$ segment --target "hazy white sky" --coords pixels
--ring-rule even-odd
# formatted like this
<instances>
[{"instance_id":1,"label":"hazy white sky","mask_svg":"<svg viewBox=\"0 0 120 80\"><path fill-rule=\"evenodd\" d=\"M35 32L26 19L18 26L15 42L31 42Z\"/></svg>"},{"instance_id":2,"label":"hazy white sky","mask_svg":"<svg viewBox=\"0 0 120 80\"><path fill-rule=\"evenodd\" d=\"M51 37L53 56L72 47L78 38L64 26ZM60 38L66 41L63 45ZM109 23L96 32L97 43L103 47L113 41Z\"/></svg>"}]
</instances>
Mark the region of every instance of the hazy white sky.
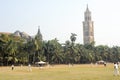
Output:
<instances>
[{"instance_id":1,"label":"hazy white sky","mask_svg":"<svg viewBox=\"0 0 120 80\"><path fill-rule=\"evenodd\" d=\"M92 13L92 19L94 22L94 32L96 45L100 45L117 46L115 45L120 46L120 4L120 0L0 0L0 32L14 32L17 30L21 30L19 31L25 32L32 36L33 34L34 36L37 32L38 26L40 26L41 32L44 40L50 40L56 38L62 43L66 41L66 40L70 40L70 37L71 33L75 33L77 34L77 38L76 42L79 43L83 44L83 26L82 21L84 21L84 13L86 9L86 5L88 4L89 9Z\"/></svg>"}]
</instances>

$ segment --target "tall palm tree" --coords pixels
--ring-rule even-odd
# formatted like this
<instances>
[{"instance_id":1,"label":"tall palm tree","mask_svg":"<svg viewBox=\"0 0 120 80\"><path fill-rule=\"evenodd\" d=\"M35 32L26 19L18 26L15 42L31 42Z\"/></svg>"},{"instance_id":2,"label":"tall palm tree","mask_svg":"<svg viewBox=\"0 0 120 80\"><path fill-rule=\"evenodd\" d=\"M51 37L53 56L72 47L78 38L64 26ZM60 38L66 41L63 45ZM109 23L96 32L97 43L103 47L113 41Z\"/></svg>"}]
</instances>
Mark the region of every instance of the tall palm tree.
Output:
<instances>
[{"instance_id":1,"label":"tall palm tree","mask_svg":"<svg viewBox=\"0 0 120 80\"><path fill-rule=\"evenodd\" d=\"M71 62L70 61L71 57L70 53L71 54L70 50L71 52L71 47L70 49L71 45L69 40L68 39L65 43L64 50L64 52L65 56L64 54L65 58L64 59L65 63L66 63L70 64Z\"/></svg>"},{"instance_id":2,"label":"tall palm tree","mask_svg":"<svg viewBox=\"0 0 120 80\"><path fill-rule=\"evenodd\" d=\"M71 49L70 53L71 57L71 63L73 64L74 63L75 55L75 49L74 44L76 40L76 36L78 36L74 33L71 33L70 39L72 43L71 45Z\"/></svg>"},{"instance_id":3,"label":"tall palm tree","mask_svg":"<svg viewBox=\"0 0 120 80\"><path fill-rule=\"evenodd\" d=\"M71 33L70 39L72 43L72 46L76 40L76 36L78 36L74 33Z\"/></svg>"},{"instance_id":4,"label":"tall palm tree","mask_svg":"<svg viewBox=\"0 0 120 80\"><path fill-rule=\"evenodd\" d=\"M43 42L40 36L37 34L33 40L34 46L35 53L34 51L35 55L34 53L34 60L35 58L34 62L37 61L38 61L42 60L43 52L42 53L43 46Z\"/></svg>"},{"instance_id":5,"label":"tall palm tree","mask_svg":"<svg viewBox=\"0 0 120 80\"><path fill-rule=\"evenodd\" d=\"M6 50L12 58L11 60L13 64L15 63L17 59L16 58L17 48L17 44L14 40L10 39L12 40L9 40Z\"/></svg>"},{"instance_id":6,"label":"tall palm tree","mask_svg":"<svg viewBox=\"0 0 120 80\"><path fill-rule=\"evenodd\" d=\"M1 34L0 39L0 43L1 41L0 46L0 48L1 52L0 50L2 62L3 65L7 65L7 60L8 54L6 50L6 49L8 42L10 39L9 35L5 34Z\"/></svg>"},{"instance_id":7,"label":"tall palm tree","mask_svg":"<svg viewBox=\"0 0 120 80\"><path fill-rule=\"evenodd\" d=\"M48 65L50 63L50 59L51 49L52 51L51 47L52 49L51 43L50 39L49 41L44 41L43 44L44 54L46 57L46 62L48 62Z\"/></svg>"},{"instance_id":8,"label":"tall palm tree","mask_svg":"<svg viewBox=\"0 0 120 80\"><path fill-rule=\"evenodd\" d=\"M62 49L61 45L56 38L52 40L49 40L47 46L46 45L47 55L47 59L49 59L49 63L59 63L63 61L63 57L61 56L63 56L61 52L62 52L61 48Z\"/></svg>"}]
</instances>

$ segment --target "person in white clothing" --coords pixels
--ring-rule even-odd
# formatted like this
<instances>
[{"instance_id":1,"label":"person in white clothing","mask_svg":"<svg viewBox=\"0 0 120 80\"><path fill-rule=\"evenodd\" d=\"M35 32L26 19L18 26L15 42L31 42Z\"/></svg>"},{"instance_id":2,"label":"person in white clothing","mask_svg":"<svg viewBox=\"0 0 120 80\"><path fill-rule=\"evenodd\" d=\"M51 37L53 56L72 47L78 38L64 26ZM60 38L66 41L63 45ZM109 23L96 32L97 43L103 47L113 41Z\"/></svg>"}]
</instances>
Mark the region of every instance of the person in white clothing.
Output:
<instances>
[{"instance_id":1,"label":"person in white clothing","mask_svg":"<svg viewBox=\"0 0 120 80\"><path fill-rule=\"evenodd\" d=\"M12 69L13 70L14 70L14 66L13 63L11 67Z\"/></svg>"},{"instance_id":2,"label":"person in white clothing","mask_svg":"<svg viewBox=\"0 0 120 80\"><path fill-rule=\"evenodd\" d=\"M114 63L114 75L119 75L119 68L117 63Z\"/></svg>"},{"instance_id":3,"label":"person in white clothing","mask_svg":"<svg viewBox=\"0 0 120 80\"><path fill-rule=\"evenodd\" d=\"M28 66L30 72L31 71L32 71L30 63Z\"/></svg>"}]
</instances>

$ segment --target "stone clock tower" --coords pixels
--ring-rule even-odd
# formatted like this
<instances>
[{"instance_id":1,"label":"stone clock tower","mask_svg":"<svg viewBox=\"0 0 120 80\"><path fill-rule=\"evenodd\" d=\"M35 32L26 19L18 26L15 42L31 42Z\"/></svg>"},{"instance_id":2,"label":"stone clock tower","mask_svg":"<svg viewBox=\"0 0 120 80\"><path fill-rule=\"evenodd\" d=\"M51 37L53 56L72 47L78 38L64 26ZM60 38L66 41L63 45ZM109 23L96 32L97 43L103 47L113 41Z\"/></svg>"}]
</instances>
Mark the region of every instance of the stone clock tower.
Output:
<instances>
[{"instance_id":1,"label":"stone clock tower","mask_svg":"<svg viewBox=\"0 0 120 80\"><path fill-rule=\"evenodd\" d=\"M85 12L84 11L84 15L83 28L83 36L84 44L89 44L93 42L94 42L94 30L93 21L91 19L91 12L89 11L88 4Z\"/></svg>"}]
</instances>

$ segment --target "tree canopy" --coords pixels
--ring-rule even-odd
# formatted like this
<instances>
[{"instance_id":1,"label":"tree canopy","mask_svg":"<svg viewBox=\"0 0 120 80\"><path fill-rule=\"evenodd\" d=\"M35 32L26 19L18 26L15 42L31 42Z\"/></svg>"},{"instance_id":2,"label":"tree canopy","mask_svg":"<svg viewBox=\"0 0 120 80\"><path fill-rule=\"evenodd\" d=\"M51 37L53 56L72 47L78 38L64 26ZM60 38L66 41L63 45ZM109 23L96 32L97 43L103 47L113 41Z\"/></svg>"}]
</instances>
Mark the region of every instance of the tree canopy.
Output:
<instances>
[{"instance_id":1,"label":"tree canopy","mask_svg":"<svg viewBox=\"0 0 120 80\"><path fill-rule=\"evenodd\" d=\"M105 45L101 45L95 46L94 43L89 44L85 44L85 45L79 43L75 43L77 34L72 33L69 40L66 40L64 44L59 43L59 40L55 39L57 38L50 40L46 41L42 40L40 36L36 35L35 38L32 39L28 41L27 42L20 38L12 35L1 34L0 39L0 65L4 65L19 64L26 64L30 63L33 64L36 62L41 61L45 61L49 63L50 64L66 64L70 63L72 64L87 63L91 63L91 62L95 63L96 61L103 60L109 62L113 62L120 61L120 47L118 46L108 47L110 46Z\"/></svg>"}]
</instances>

